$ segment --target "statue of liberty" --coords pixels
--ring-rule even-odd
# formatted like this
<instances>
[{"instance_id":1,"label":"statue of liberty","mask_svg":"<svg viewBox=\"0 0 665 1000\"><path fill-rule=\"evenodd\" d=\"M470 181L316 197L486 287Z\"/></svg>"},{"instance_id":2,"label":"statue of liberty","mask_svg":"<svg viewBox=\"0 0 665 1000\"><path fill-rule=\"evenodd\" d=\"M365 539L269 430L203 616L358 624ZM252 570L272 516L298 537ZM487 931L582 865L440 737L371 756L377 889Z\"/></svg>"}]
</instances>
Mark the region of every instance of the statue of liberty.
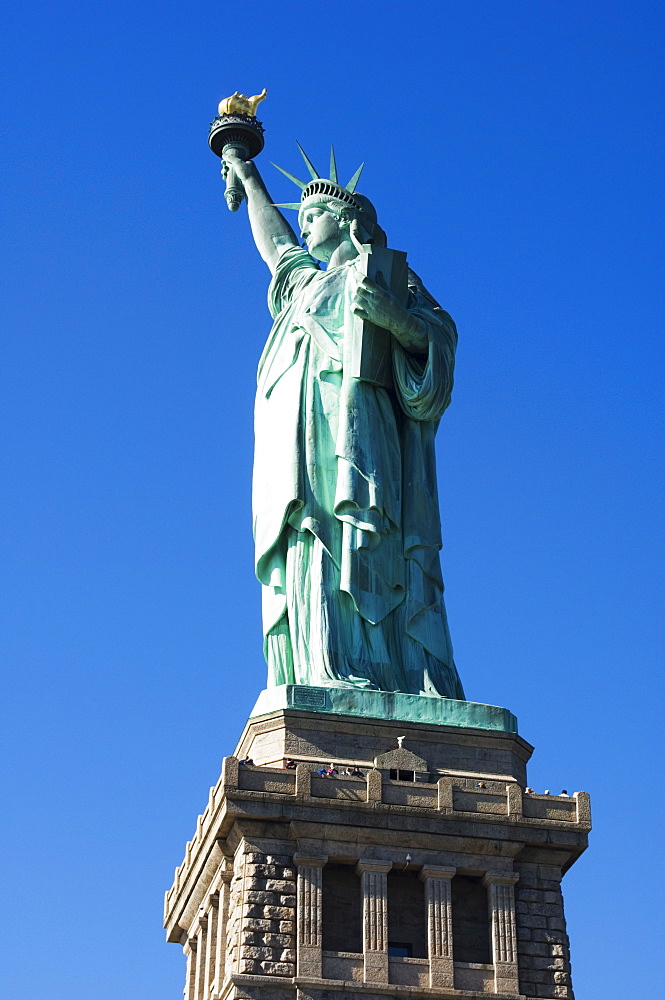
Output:
<instances>
[{"instance_id":1,"label":"statue of liberty","mask_svg":"<svg viewBox=\"0 0 665 1000\"><path fill-rule=\"evenodd\" d=\"M225 168L244 189L253 238L272 275L268 302L274 322L259 364L255 414L253 513L257 576L262 586L264 649L270 685L352 686L356 688L464 699L455 665L445 611L439 555L441 535L436 478L434 440L440 418L450 402L457 335L455 325L409 268L402 302L383 275L370 278L361 263L371 249L387 246L372 203L356 191L360 169L346 186L339 184L333 152L329 178L322 178L302 152L312 178L307 184L288 174L303 190L299 204L275 206L253 160L244 158L231 146L224 149ZM347 365L349 341L361 320L388 332L390 377L386 385L359 377ZM279 208L296 208L303 247Z\"/></svg>"}]
</instances>

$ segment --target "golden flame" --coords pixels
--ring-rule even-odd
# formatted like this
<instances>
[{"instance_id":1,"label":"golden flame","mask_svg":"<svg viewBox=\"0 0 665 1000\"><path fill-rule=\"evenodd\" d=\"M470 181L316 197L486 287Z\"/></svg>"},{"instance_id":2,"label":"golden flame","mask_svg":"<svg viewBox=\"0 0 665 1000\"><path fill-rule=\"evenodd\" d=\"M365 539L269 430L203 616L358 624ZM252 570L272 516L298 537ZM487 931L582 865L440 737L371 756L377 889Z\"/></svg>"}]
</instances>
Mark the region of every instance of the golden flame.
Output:
<instances>
[{"instance_id":1,"label":"golden flame","mask_svg":"<svg viewBox=\"0 0 665 1000\"><path fill-rule=\"evenodd\" d=\"M255 117L258 104L267 97L267 91L265 87L261 94L250 97L240 94L236 91L232 96L225 98L219 103L218 110L218 115L231 114L241 114Z\"/></svg>"}]
</instances>

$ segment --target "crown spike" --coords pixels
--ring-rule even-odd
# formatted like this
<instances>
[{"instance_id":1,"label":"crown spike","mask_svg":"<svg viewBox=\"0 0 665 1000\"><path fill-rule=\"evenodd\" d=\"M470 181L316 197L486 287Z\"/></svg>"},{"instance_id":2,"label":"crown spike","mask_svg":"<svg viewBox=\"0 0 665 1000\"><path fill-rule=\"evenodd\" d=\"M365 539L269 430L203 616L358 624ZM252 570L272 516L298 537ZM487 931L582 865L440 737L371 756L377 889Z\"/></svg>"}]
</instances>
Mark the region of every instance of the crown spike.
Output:
<instances>
[{"instance_id":1,"label":"crown spike","mask_svg":"<svg viewBox=\"0 0 665 1000\"><path fill-rule=\"evenodd\" d=\"M335 183L339 183L338 176L334 147L331 143L330 160L330 168L329 179Z\"/></svg>"},{"instance_id":2,"label":"crown spike","mask_svg":"<svg viewBox=\"0 0 665 1000\"><path fill-rule=\"evenodd\" d=\"M346 186L347 191L352 194L355 192L358 181L365 165L363 161Z\"/></svg>"},{"instance_id":3,"label":"crown spike","mask_svg":"<svg viewBox=\"0 0 665 1000\"><path fill-rule=\"evenodd\" d=\"M320 176L316 169L307 155L303 149L299 142L295 141L298 147L306 165L310 173L312 179L319 179Z\"/></svg>"},{"instance_id":4,"label":"crown spike","mask_svg":"<svg viewBox=\"0 0 665 1000\"><path fill-rule=\"evenodd\" d=\"M282 208L295 210L299 211L301 207L301 203L300 202L296 203L273 203L272 207Z\"/></svg>"},{"instance_id":5,"label":"crown spike","mask_svg":"<svg viewBox=\"0 0 665 1000\"><path fill-rule=\"evenodd\" d=\"M271 161L272 165L277 169L297 186L301 189L305 189L305 182L300 180L292 174L287 171Z\"/></svg>"}]
</instances>

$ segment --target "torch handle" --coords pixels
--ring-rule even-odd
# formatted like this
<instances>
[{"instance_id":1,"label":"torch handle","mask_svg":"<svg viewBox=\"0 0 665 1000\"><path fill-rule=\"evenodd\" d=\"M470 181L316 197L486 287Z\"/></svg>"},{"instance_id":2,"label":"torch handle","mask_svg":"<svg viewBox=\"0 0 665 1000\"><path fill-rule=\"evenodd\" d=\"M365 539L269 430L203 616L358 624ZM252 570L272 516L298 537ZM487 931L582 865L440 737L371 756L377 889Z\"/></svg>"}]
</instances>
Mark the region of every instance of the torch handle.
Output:
<instances>
[{"instance_id":1,"label":"torch handle","mask_svg":"<svg viewBox=\"0 0 665 1000\"><path fill-rule=\"evenodd\" d=\"M229 210L233 212L237 211L245 197L245 193L241 183L237 176L236 172L230 164L226 164L226 182L225 197ZM244 160L248 158L249 151L244 143L235 141L227 143L224 147L222 153L222 158L228 150L235 150L240 158Z\"/></svg>"}]
</instances>

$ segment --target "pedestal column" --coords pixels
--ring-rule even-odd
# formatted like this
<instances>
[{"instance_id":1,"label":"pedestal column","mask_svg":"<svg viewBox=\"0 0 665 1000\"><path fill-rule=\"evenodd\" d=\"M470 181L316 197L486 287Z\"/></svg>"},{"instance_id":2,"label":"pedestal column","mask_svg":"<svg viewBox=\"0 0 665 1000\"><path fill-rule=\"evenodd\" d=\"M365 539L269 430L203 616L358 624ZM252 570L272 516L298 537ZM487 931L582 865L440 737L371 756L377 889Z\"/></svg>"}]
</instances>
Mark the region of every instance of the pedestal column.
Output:
<instances>
[{"instance_id":1,"label":"pedestal column","mask_svg":"<svg viewBox=\"0 0 665 1000\"><path fill-rule=\"evenodd\" d=\"M213 983L216 992L220 992L225 978L226 966L227 932L227 927L229 912L230 884L233 873L232 869L222 871L220 880L216 936Z\"/></svg>"},{"instance_id":2,"label":"pedestal column","mask_svg":"<svg viewBox=\"0 0 665 1000\"><path fill-rule=\"evenodd\" d=\"M206 944L207 938L207 928L208 920L206 916L201 916L198 921L198 927L196 937L196 957L194 977L194 987L193 992L194 1000L203 1000L203 985L205 974Z\"/></svg>"},{"instance_id":3,"label":"pedestal column","mask_svg":"<svg viewBox=\"0 0 665 1000\"><path fill-rule=\"evenodd\" d=\"M429 977L430 988L454 988L454 971L453 960L452 925L451 881L456 871L455 867L425 866L419 874L425 885L425 899L428 933Z\"/></svg>"},{"instance_id":4,"label":"pedestal column","mask_svg":"<svg viewBox=\"0 0 665 1000\"><path fill-rule=\"evenodd\" d=\"M483 882L488 891L488 902L492 941L492 949L495 974L495 992L504 993L519 993L514 884L518 881L518 875L490 871L485 874Z\"/></svg>"},{"instance_id":5,"label":"pedestal column","mask_svg":"<svg viewBox=\"0 0 665 1000\"><path fill-rule=\"evenodd\" d=\"M388 983L388 951L387 875L393 864L389 862L359 861L356 870L361 876L361 886L363 905L364 967L364 981L370 983Z\"/></svg>"},{"instance_id":6,"label":"pedestal column","mask_svg":"<svg viewBox=\"0 0 665 1000\"><path fill-rule=\"evenodd\" d=\"M217 940L218 916L219 894L214 892L209 899L209 908L207 912L206 944L204 964L202 995L202 1000L208 1000L215 975L215 964Z\"/></svg>"},{"instance_id":7,"label":"pedestal column","mask_svg":"<svg viewBox=\"0 0 665 1000\"><path fill-rule=\"evenodd\" d=\"M327 859L326 857L315 857L295 854L293 861L297 868L297 975L314 978L322 978L322 871Z\"/></svg>"},{"instance_id":8,"label":"pedestal column","mask_svg":"<svg viewBox=\"0 0 665 1000\"><path fill-rule=\"evenodd\" d=\"M182 948L186 958L186 978L184 992L184 1000L195 1000L195 991L196 945L196 939L188 938Z\"/></svg>"}]
</instances>

